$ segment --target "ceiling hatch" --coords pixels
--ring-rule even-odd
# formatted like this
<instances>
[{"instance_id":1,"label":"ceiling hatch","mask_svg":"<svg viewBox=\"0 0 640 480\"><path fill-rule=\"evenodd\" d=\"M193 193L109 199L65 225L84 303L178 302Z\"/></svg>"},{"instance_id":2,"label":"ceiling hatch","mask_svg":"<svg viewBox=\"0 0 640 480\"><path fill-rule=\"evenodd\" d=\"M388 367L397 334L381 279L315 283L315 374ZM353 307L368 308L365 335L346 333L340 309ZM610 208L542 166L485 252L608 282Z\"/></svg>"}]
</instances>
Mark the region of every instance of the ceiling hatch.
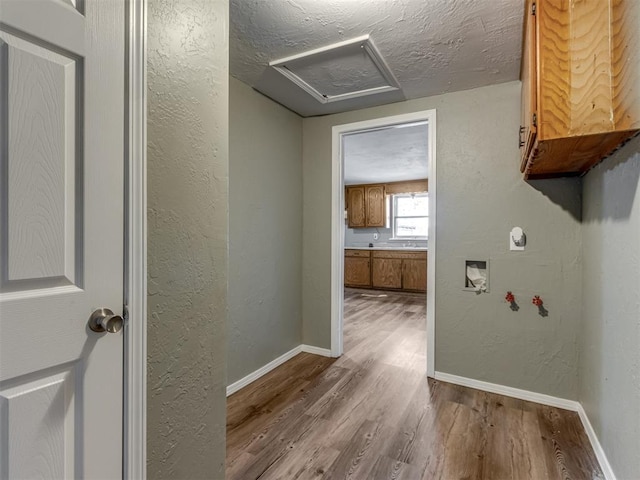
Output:
<instances>
[{"instance_id":1,"label":"ceiling hatch","mask_svg":"<svg viewBox=\"0 0 640 480\"><path fill-rule=\"evenodd\" d=\"M323 105L324 104L400 90L398 82L369 36L366 35L270 62L269 66L302 89Z\"/></svg>"}]
</instances>

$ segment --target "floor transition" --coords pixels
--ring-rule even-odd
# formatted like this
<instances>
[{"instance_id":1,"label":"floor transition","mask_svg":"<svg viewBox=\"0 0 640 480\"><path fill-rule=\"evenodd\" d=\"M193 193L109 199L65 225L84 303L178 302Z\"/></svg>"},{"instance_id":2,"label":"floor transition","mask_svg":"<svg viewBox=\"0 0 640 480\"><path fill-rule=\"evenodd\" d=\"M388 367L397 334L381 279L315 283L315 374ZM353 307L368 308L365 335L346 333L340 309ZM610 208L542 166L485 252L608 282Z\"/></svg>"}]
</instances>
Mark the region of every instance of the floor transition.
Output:
<instances>
[{"instance_id":1,"label":"floor transition","mask_svg":"<svg viewBox=\"0 0 640 480\"><path fill-rule=\"evenodd\" d=\"M228 398L227 433L227 479L392 479L399 480L438 479L533 479L599 479L604 478L579 419L576 413L428 379L425 375L425 303L423 295L368 291L348 289L345 294L344 355L338 360L302 353Z\"/></svg>"}]
</instances>

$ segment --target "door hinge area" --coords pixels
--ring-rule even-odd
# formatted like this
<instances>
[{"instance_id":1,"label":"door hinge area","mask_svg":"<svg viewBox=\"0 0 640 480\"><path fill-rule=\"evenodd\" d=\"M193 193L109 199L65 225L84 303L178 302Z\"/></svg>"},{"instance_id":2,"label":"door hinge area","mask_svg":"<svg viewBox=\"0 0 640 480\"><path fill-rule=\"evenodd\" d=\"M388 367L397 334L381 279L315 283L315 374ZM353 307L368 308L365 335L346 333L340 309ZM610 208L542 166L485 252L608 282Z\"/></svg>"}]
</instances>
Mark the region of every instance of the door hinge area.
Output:
<instances>
[{"instance_id":1,"label":"door hinge area","mask_svg":"<svg viewBox=\"0 0 640 480\"><path fill-rule=\"evenodd\" d=\"M536 15L537 9L536 3L533 3L531 7L531 15Z\"/></svg>"},{"instance_id":2,"label":"door hinge area","mask_svg":"<svg viewBox=\"0 0 640 480\"><path fill-rule=\"evenodd\" d=\"M129 311L128 306L127 304L123 304L123 319L125 323L127 323L129 319Z\"/></svg>"},{"instance_id":3,"label":"door hinge area","mask_svg":"<svg viewBox=\"0 0 640 480\"><path fill-rule=\"evenodd\" d=\"M535 113L533 113L532 118L532 123L534 127L537 127L537 114Z\"/></svg>"}]
</instances>

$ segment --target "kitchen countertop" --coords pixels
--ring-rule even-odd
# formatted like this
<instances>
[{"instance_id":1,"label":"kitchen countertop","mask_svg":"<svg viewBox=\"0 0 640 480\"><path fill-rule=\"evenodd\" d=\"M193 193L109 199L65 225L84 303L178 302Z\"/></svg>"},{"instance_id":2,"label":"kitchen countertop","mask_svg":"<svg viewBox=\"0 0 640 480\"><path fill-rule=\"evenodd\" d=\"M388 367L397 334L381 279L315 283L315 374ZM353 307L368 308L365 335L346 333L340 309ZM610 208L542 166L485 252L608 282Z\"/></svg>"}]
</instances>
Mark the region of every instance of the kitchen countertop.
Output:
<instances>
[{"instance_id":1,"label":"kitchen countertop","mask_svg":"<svg viewBox=\"0 0 640 480\"><path fill-rule=\"evenodd\" d=\"M426 247L407 247L399 245L397 246L387 246L389 245L382 246L378 246L374 245L373 247L353 246L344 246L345 250L385 250L408 251L426 251L429 249Z\"/></svg>"}]
</instances>

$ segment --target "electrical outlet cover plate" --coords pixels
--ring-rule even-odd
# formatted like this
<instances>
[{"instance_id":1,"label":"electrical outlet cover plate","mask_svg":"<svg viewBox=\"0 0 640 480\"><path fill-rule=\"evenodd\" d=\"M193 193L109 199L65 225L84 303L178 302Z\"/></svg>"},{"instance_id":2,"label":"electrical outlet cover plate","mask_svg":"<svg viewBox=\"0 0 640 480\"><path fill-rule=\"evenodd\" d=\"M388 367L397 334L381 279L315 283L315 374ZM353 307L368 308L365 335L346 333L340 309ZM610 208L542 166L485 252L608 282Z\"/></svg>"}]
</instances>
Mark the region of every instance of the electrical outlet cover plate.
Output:
<instances>
[{"instance_id":1,"label":"electrical outlet cover plate","mask_svg":"<svg viewBox=\"0 0 640 480\"><path fill-rule=\"evenodd\" d=\"M521 251L525 250L526 240L526 236L524 233L522 228L518 227L514 227L509 234L509 243L511 251Z\"/></svg>"}]
</instances>

